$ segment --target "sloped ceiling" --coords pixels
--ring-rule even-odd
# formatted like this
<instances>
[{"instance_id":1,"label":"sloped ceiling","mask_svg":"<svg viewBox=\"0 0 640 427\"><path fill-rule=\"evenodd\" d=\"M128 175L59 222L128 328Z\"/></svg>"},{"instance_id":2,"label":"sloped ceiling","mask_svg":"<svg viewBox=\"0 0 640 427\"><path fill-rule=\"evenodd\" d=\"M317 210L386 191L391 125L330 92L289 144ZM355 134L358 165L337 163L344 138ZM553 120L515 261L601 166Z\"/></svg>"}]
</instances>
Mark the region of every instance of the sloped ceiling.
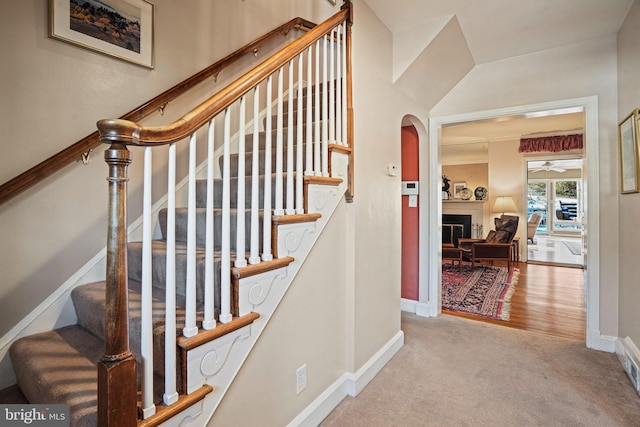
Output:
<instances>
[{"instance_id":1,"label":"sloped ceiling","mask_svg":"<svg viewBox=\"0 0 640 427\"><path fill-rule=\"evenodd\" d=\"M479 64L607 36L617 33L634 0L423 0L364 0L397 38L398 44L414 43L421 46L403 47L408 52L420 53L451 17L456 16L475 64ZM412 30L417 35L413 39L405 33Z\"/></svg>"},{"instance_id":2,"label":"sloped ceiling","mask_svg":"<svg viewBox=\"0 0 640 427\"><path fill-rule=\"evenodd\" d=\"M614 35L618 32L634 0L384 0L364 0L393 34L394 61L393 76L396 87L430 110L467 73L476 65ZM458 125L458 129L442 129L443 158L447 158L447 150L455 157L457 153L478 158L486 156L487 144L493 141L539 132L560 134L582 127L583 113L542 118L538 121L522 118L501 118L502 123L468 123Z\"/></svg>"},{"instance_id":3,"label":"sloped ceiling","mask_svg":"<svg viewBox=\"0 0 640 427\"><path fill-rule=\"evenodd\" d=\"M448 21L430 41L428 45L418 54L398 78L395 83L406 95L430 109L463 78L474 67L474 62L465 40L463 33L455 15ZM394 34L394 50L398 47ZM406 44L410 44L411 37L407 37Z\"/></svg>"}]
</instances>

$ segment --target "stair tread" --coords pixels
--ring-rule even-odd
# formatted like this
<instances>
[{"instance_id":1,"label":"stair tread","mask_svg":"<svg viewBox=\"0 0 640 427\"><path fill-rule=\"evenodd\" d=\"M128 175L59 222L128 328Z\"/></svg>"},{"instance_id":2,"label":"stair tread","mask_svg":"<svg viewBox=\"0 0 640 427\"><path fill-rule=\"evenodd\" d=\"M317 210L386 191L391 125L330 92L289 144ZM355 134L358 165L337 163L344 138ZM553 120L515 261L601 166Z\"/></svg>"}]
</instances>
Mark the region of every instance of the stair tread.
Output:
<instances>
[{"instance_id":1,"label":"stair tread","mask_svg":"<svg viewBox=\"0 0 640 427\"><path fill-rule=\"evenodd\" d=\"M78 323L93 334L99 337L104 337L104 311L106 282L100 281L79 286L73 289L72 296L78 315ZM134 331L140 334L141 301L140 282L129 279L130 286L128 295L129 301L129 313L130 337ZM165 294L164 289L152 288L152 306L154 330L154 334L164 333L164 324ZM176 294L176 316L177 336L184 325L184 296ZM196 306L197 313L202 313L202 303ZM138 354L138 349L132 344L132 350Z\"/></svg>"},{"instance_id":2,"label":"stair tread","mask_svg":"<svg viewBox=\"0 0 640 427\"><path fill-rule=\"evenodd\" d=\"M71 426L97 426L97 375L96 364L102 356L104 344L101 340L80 326L74 325L21 338L11 346L10 355L18 380L18 384L30 403L68 404L70 409Z\"/></svg>"}]
</instances>

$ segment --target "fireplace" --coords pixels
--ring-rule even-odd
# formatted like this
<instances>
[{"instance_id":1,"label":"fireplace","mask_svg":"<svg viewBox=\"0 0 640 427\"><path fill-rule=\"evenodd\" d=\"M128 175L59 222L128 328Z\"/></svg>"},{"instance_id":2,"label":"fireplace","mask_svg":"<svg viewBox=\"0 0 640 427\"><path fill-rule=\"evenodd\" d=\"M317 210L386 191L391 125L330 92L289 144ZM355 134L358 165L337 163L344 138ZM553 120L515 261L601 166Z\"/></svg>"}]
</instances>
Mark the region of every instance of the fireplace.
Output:
<instances>
[{"instance_id":1,"label":"fireplace","mask_svg":"<svg viewBox=\"0 0 640 427\"><path fill-rule=\"evenodd\" d=\"M472 216L465 214L442 214L442 243L454 244L458 248L458 238L471 238L472 232Z\"/></svg>"}]
</instances>

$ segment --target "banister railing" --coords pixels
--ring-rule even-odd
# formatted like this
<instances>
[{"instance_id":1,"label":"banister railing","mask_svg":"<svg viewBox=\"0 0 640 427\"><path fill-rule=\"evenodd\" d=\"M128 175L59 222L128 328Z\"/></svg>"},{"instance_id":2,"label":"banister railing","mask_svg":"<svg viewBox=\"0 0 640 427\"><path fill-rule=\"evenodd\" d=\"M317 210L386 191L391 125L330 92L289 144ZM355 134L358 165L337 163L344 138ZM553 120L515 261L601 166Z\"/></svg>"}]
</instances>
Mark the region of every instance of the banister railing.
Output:
<instances>
[{"instance_id":1,"label":"banister railing","mask_svg":"<svg viewBox=\"0 0 640 427\"><path fill-rule=\"evenodd\" d=\"M289 62L333 28L339 23L345 21L348 14L348 9L343 9L323 23L318 25L312 29L304 36L291 43L256 67L179 119L168 125L152 127L143 126L128 120L118 119L99 120L98 125L100 136L100 140L105 143L116 142L139 146L168 144L179 141L187 137L241 97L280 68L285 63Z\"/></svg>"},{"instance_id":2,"label":"banister railing","mask_svg":"<svg viewBox=\"0 0 640 427\"><path fill-rule=\"evenodd\" d=\"M120 117L125 120L138 121L163 108L167 104L205 80L211 77L217 78L220 72L237 61L249 54L256 54L263 45L283 34L286 36L293 29L307 30L313 28L315 24L305 19L297 17L252 41L211 65ZM81 159L83 155L101 145L98 131L85 137L40 163L10 180L0 186L0 205L25 191L73 162Z\"/></svg>"},{"instance_id":3,"label":"banister railing","mask_svg":"<svg viewBox=\"0 0 640 427\"><path fill-rule=\"evenodd\" d=\"M185 298L180 317L184 323L178 334L188 338L233 321L233 317L249 314L232 312L238 308L232 301L231 268L269 262L278 255L271 253L272 216L299 218L305 212L303 180L330 180L329 146L337 146L352 154L352 121L350 48L351 2L346 1L340 11L276 53L176 121L163 126L144 126L131 120L111 119L98 121L100 140L111 146L104 154L109 167L110 202L107 259L107 300L105 328L113 328L113 333L107 336L98 379L99 402L110 402L109 406L98 406L99 425L130 425L131 411L121 414L116 410L119 399L135 394L135 371L131 372L131 350L122 344L129 341L125 316L128 312L127 242L126 193L127 167L131 160L128 145L144 147L142 274L141 363L142 368L140 413L145 420L157 413L153 395L154 362L152 301L151 208L152 151L168 148L168 178L165 295L165 389L162 403L169 408L178 400L178 393L196 392L188 383L185 390L178 390L176 382L176 291ZM176 280L175 196L176 145L188 141L188 190L186 214L187 222L185 242L181 244L186 257L183 279ZM205 134L206 129L207 148L206 229L201 240L196 235L196 151L199 138ZM222 145L221 182L215 182L223 188L214 201L213 150ZM195 277L197 245L204 246L204 278ZM238 136L236 162L231 162L233 134ZM221 227L213 230L213 210L219 211ZM231 193L231 179L237 179L235 199ZM347 201L352 197L353 181L347 186ZM262 234L259 228L258 210L262 210ZM250 128L254 136L250 141L244 134ZM247 212L251 215L250 226L244 225ZM124 375L133 375L131 381L121 381ZM265 178L260 185L257 171ZM350 176L353 169L352 157L349 162ZM213 306L219 291L219 306ZM236 212L235 224L231 221L234 208ZM121 367L129 369L126 374L120 373ZM264 133L264 143L256 136ZM214 252L219 262L214 267ZM262 238L262 254L258 245ZM263 199L260 207L259 192Z\"/></svg>"}]
</instances>

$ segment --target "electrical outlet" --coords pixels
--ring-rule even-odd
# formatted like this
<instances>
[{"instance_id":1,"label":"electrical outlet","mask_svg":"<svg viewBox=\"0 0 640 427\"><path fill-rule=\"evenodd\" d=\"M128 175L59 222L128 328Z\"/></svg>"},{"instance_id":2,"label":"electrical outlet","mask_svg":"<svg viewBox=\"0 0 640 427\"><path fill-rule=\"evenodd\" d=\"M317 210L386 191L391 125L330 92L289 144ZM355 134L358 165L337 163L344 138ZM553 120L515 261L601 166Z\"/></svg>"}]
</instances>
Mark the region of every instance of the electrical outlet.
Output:
<instances>
[{"instance_id":1,"label":"electrical outlet","mask_svg":"<svg viewBox=\"0 0 640 427\"><path fill-rule=\"evenodd\" d=\"M306 388L307 384L307 366L308 365L304 364L296 370L296 394L299 394Z\"/></svg>"}]
</instances>

